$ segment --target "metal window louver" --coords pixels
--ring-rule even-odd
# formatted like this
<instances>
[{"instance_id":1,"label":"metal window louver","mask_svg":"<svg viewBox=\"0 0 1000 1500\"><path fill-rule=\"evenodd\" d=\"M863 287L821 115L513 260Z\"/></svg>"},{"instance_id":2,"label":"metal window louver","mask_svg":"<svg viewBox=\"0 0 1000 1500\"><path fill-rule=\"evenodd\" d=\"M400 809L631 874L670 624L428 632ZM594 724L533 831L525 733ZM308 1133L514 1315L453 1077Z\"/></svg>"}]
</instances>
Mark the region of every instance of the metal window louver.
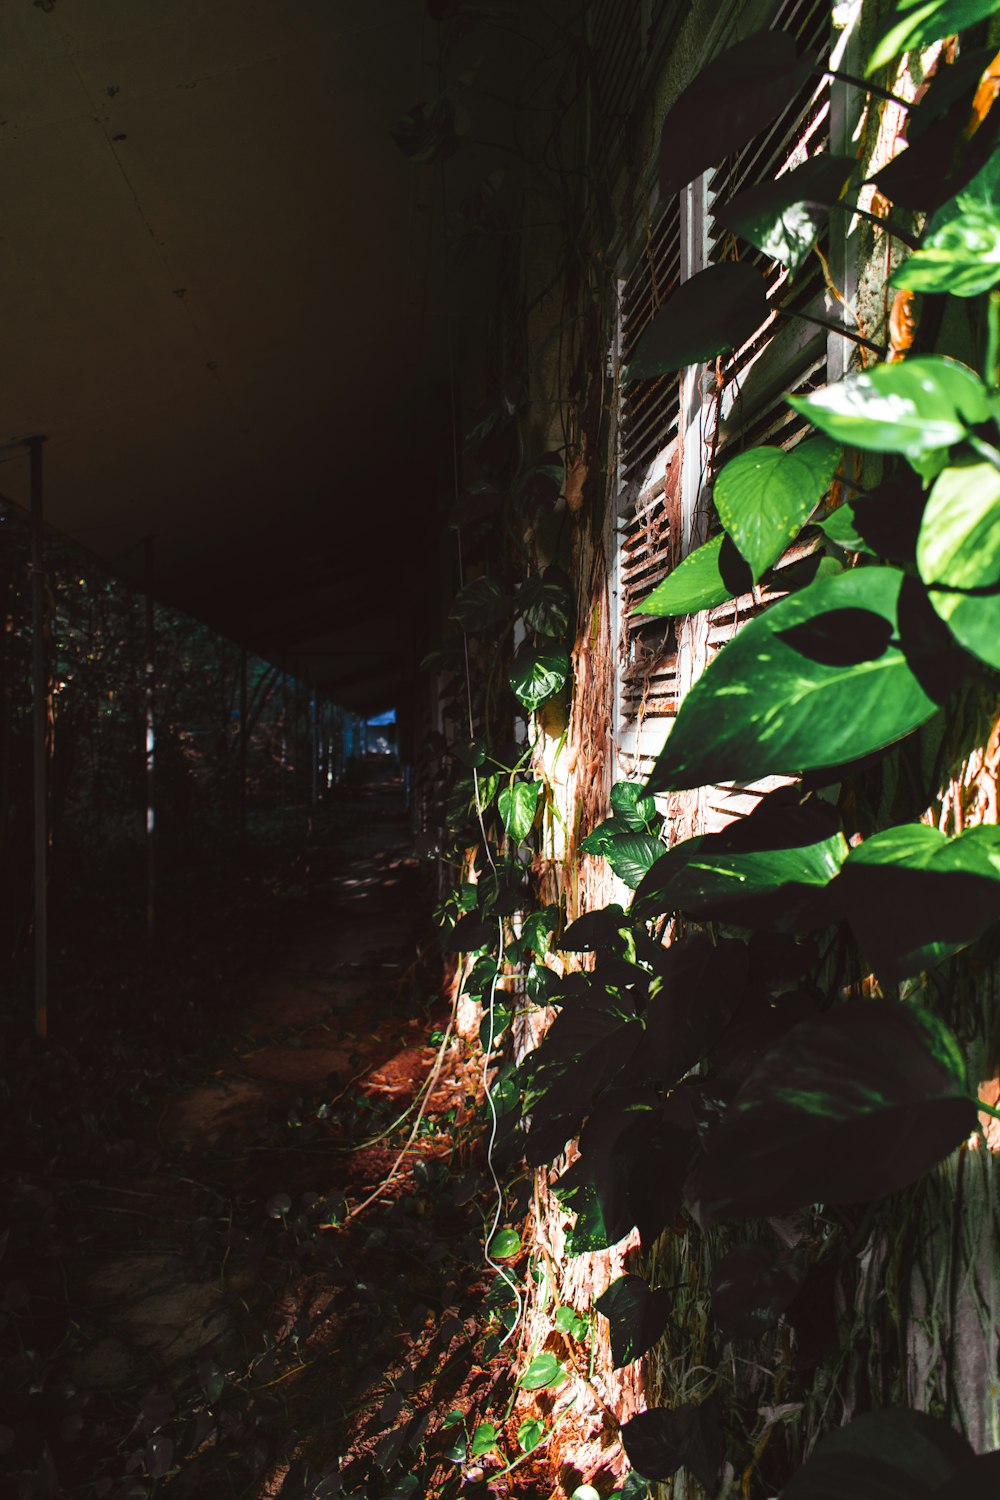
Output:
<instances>
[{"instance_id":1,"label":"metal window louver","mask_svg":"<svg viewBox=\"0 0 1000 1500\"><path fill-rule=\"evenodd\" d=\"M674 621L633 616L633 609L679 562L679 463L675 462L680 393L678 375L624 386L619 405L618 464L622 512L618 575L621 618L619 721L639 756L662 739L662 725L678 708L677 642ZM787 392L800 394L826 383L826 333L811 325L772 317L724 365L727 392L716 435L714 473L738 451L765 443L791 447L808 429L785 402ZM830 104L829 79L813 79L771 128L709 177L708 196L725 198L801 163L827 145ZM669 204L650 231L623 288L621 306L621 358L625 364L643 328L680 279L681 228L679 199ZM829 8L816 0L784 0L772 25L793 32L804 50L820 56L829 37ZM758 590L709 612L708 647L711 656L764 604ZM758 263L768 276L773 299L784 297L788 277L782 268L741 244L737 248L722 232L709 238L708 257L712 261L738 256ZM824 279L818 256L813 267L797 278L791 306L823 309ZM739 811L740 789L717 789L712 822L727 821ZM641 730L646 723L652 732L647 741ZM762 788L748 791L754 801Z\"/></svg>"}]
</instances>

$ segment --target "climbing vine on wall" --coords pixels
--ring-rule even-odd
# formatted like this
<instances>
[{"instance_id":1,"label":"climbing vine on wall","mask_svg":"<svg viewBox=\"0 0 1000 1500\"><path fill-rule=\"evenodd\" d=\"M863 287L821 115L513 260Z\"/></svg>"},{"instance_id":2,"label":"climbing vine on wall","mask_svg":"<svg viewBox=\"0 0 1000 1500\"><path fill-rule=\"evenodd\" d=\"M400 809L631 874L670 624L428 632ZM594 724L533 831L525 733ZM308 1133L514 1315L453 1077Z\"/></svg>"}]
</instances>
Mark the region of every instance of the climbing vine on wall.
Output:
<instances>
[{"instance_id":1,"label":"climbing vine on wall","mask_svg":"<svg viewBox=\"0 0 1000 1500\"><path fill-rule=\"evenodd\" d=\"M988 1489L999 1459L978 1456L947 1420L902 1406L868 1412L823 1439L803 1466L794 1436L764 1452L772 1433L804 1408L815 1363L784 1361L763 1439L754 1443L727 1364L785 1330L807 1339L808 1289L831 1282L876 1231L882 1206L976 1138L981 1108L965 1057L983 1016L961 1008L957 965L993 964L1000 907L1000 831L995 822L947 833L925 819L950 768L995 725L1000 666L1000 169L997 61L973 31L909 112L908 146L873 179L895 215L884 228L911 251L887 281L917 329L901 358L856 337L868 363L792 404L817 430L792 450L754 447L729 460L714 479L720 533L684 560L639 610L670 618L709 608L757 584L774 599L714 659L687 695L646 786L616 784L608 817L582 839L581 852L603 857L632 897L566 922L558 906L531 907L529 873L535 829L552 810L528 743L501 752L484 728L498 700L497 636L510 629L506 684L527 716L568 688L573 601L560 576L537 575L513 590L486 571L459 591L451 616L465 633L470 739L452 742L451 828L459 846L479 844L443 914L450 948L466 955L466 993L483 1001L491 1153L503 1165L558 1172L553 1191L575 1218L567 1253L600 1251L635 1231L651 1256L664 1235L701 1231L712 1248L711 1319L700 1356L707 1375L689 1398L641 1412L621 1427L634 1474L618 1494L633 1496L683 1470L713 1495L726 1474L789 1500L871 1494L956 1496ZM670 296L641 337L624 379L655 376L729 355L772 312L766 280L747 260L755 249L797 275L830 216L854 209L859 186L855 159L824 156L712 208L733 250ZM672 194L765 129L822 63L772 31L722 53L679 97L665 119L662 194ZM596 1301L618 1367L671 1340L686 1291L628 1273ZM657 795L775 776L789 780L728 829L667 845ZM942 0L918 7L899 0L868 64L872 75L912 48L979 26L1000 4ZM507 476L506 494L521 497L537 480L551 505L561 478L553 455ZM508 1043L520 1008L555 1011L537 1046L517 1054ZM499 1276L490 1300L502 1342L520 1307L510 1276ZM459 524L482 525L492 486L462 496ZM541 1354L520 1379L558 1384L563 1366ZM805 560L789 571L775 566L793 541Z\"/></svg>"}]
</instances>

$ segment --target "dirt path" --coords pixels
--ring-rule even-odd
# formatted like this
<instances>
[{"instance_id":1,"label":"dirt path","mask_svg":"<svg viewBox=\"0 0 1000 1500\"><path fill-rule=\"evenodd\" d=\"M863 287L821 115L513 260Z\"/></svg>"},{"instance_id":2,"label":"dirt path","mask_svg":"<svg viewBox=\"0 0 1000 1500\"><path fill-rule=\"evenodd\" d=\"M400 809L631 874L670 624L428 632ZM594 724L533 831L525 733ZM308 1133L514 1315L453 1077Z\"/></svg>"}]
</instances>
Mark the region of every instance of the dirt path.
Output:
<instances>
[{"instance_id":1,"label":"dirt path","mask_svg":"<svg viewBox=\"0 0 1000 1500\"><path fill-rule=\"evenodd\" d=\"M357 791L334 839L316 834L293 865L245 902L229 938L190 987L181 948L150 988L141 1027L39 1052L23 1045L7 1086L25 1126L23 1162L9 1185L13 1210L2 1304L1 1369L13 1397L0 1434L0 1459L17 1478L19 1496L202 1497L413 1496L477 1492L483 1472L461 1461L452 1428L433 1436L455 1406L471 1421L502 1401L503 1363L483 1364L481 1346L483 1181L469 1124L475 1082L453 1049L442 1053L441 961L429 930L426 896L395 787ZM489 1494L534 1494L526 1469L515 1488L494 1482ZM197 1013L203 1031L186 1051L186 1026ZM441 1066L426 1102L419 1095L440 1054ZM412 1133L396 1179L385 1180Z\"/></svg>"}]
</instances>

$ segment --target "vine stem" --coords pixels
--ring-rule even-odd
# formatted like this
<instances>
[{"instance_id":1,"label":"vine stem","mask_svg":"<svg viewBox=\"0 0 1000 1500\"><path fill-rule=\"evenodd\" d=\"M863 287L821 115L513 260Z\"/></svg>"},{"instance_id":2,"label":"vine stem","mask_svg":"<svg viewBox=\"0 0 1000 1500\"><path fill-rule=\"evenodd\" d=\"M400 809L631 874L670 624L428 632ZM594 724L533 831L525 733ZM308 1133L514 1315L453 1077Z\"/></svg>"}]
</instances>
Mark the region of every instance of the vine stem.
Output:
<instances>
[{"instance_id":1,"label":"vine stem","mask_svg":"<svg viewBox=\"0 0 1000 1500\"><path fill-rule=\"evenodd\" d=\"M777 316L789 319L798 318L840 335L861 347L869 349L881 358L885 358L886 350L885 346L877 344L859 334L854 333L843 325L805 312L787 310L776 306L773 310Z\"/></svg>"},{"instance_id":2,"label":"vine stem","mask_svg":"<svg viewBox=\"0 0 1000 1500\"><path fill-rule=\"evenodd\" d=\"M994 1118L1000 1119L1000 1108L989 1104L978 1097L974 1102L978 1111L986 1114Z\"/></svg>"},{"instance_id":3,"label":"vine stem","mask_svg":"<svg viewBox=\"0 0 1000 1500\"><path fill-rule=\"evenodd\" d=\"M1000 291L994 290L989 293L987 317L987 341L984 376L987 386L992 390L998 389L998 359L1000 359Z\"/></svg>"},{"instance_id":4,"label":"vine stem","mask_svg":"<svg viewBox=\"0 0 1000 1500\"><path fill-rule=\"evenodd\" d=\"M824 67L813 69L816 76L833 78L858 88L896 105L907 111L913 108L912 103L884 88L873 83L869 80L862 79L841 70Z\"/></svg>"}]
</instances>

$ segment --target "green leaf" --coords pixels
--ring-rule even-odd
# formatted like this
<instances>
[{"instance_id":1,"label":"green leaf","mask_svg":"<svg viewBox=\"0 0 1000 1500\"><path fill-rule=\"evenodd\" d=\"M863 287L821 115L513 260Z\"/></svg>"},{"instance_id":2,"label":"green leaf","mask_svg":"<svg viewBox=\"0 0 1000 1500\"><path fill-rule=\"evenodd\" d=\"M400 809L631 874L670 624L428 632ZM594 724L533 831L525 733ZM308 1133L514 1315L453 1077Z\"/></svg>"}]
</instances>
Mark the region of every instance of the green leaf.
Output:
<instances>
[{"instance_id":1,"label":"green leaf","mask_svg":"<svg viewBox=\"0 0 1000 1500\"><path fill-rule=\"evenodd\" d=\"M489 1249L490 1255L496 1259L506 1259L516 1256L520 1253L522 1246L521 1238L516 1231L508 1226L498 1230L490 1242Z\"/></svg>"},{"instance_id":2,"label":"green leaf","mask_svg":"<svg viewBox=\"0 0 1000 1500\"><path fill-rule=\"evenodd\" d=\"M482 1456L492 1451L497 1446L498 1430L494 1424L487 1422L478 1425L474 1431L470 1447L470 1457L477 1457Z\"/></svg>"},{"instance_id":3,"label":"green leaf","mask_svg":"<svg viewBox=\"0 0 1000 1500\"><path fill-rule=\"evenodd\" d=\"M1000 207L1000 150L994 150L984 165L964 186L955 196L941 206L931 217L926 227L926 234L935 234L949 223L968 214L993 213ZM986 49L987 58L992 55L992 49Z\"/></svg>"},{"instance_id":4,"label":"green leaf","mask_svg":"<svg viewBox=\"0 0 1000 1500\"><path fill-rule=\"evenodd\" d=\"M446 1429L464 1422L464 1418L465 1414L459 1409L452 1409L446 1416L442 1423L442 1428Z\"/></svg>"},{"instance_id":5,"label":"green leaf","mask_svg":"<svg viewBox=\"0 0 1000 1500\"><path fill-rule=\"evenodd\" d=\"M614 816L606 819L596 826L579 844L581 851L595 856L605 856L612 840L615 836L630 831L623 818Z\"/></svg>"},{"instance_id":6,"label":"green leaf","mask_svg":"<svg viewBox=\"0 0 1000 1500\"><path fill-rule=\"evenodd\" d=\"M610 1500L648 1500L650 1493L648 1482L641 1476L632 1471L626 1478L621 1488L614 1492Z\"/></svg>"},{"instance_id":7,"label":"green leaf","mask_svg":"<svg viewBox=\"0 0 1000 1500\"><path fill-rule=\"evenodd\" d=\"M968 650L995 668L1000 668L1000 475L990 463L978 463L944 470L933 486L924 514L917 546L918 568L936 612L944 620L958 641Z\"/></svg>"},{"instance_id":8,"label":"green leaf","mask_svg":"<svg viewBox=\"0 0 1000 1500\"><path fill-rule=\"evenodd\" d=\"M806 397L789 397L790 404L834 440L875 452L898 452L916 464L966 438L968 428L989 419L986 389L974 371L954 360L936 356L922 356L891 364L881 364L868 371L853 374Z\"/></svg>"},{"instance_id":9,"label":"green leaf","mask_svg":"<svg viewBox=\"0 0 1000 1500\"><path fill-rule=\"evenodd\" d=\"M594 1303L595 1309L608 1319L613 1365L617 1369L638 1359L656 1344L667 1326L673 1301L671 1293L662 1288L651 1290L643 1278L636 1275L624 1275L612 1283Z\"/></svg>"},{"instance_id":10,"label":"green leaf","mask_svg":"<svg viewBox=\"0 0 1000 1500\"><path fill-rule=\"evenodd\" d=\"M401 152L412 161L430 165L446 160L460 148L462 138L469 130L469 118L465 111L444 93L416 106L396 122L391 131L392 138Z\"/></svg>"},{"instance_id":11,"label":"green leaf","mask_svg":"<svg viewBox=\"0 0 1000 1500\"><path fill-rule=\"evenodd\" d=\"M678 790L732 780L749 781L768 774L792 774L839 765L896 742L930 717L938 706L913 667L924 669L918 645L899 638L903 622L909 625L910 581L893 568L866 567L816 582L749 621L710 664L686 697L648 783L649 791Z\"/></svg>"},{"instance_id":12,"label":"green leaf","mask_svg":"<svg viewBox=\"0 0 1000 1500\"><path fill-rule=\"evenodd\" d=\"M910 109L906 130L908 145L874 175L880 192L896 206L916 211L939 210L942 216L950 199L955 201L982 172L996 143L1000 117L991 108L970 140L965 134L982 74L992 58L994 49L990 47L965 51L951 64L939 65L918 107ZM936 215L929 227L931 231L940 226Z\"/></svg>"},{"instance_id":13,"label":"green leaf","mask_svg":"<svg viewBox=\"0 0 1000 1500\"><path fill-rule=\"evenodd\" d=\"M536 1390L554 1388L563 1384L567 1378L565 1370L554 1354L546 1352L535 1357L529 1364L520 1377L518 1382L521 1387L528 1390Z\"/></svg>"},{"instance_id":14,"label":"green leaf","mask_svg":"<svg viewBox=\"0 0 1000 1500\"><path fill-rule=\"evenodd\" d=\"M545 907L528 913L522 920L520 941L524 948L539 958L543 957L550 949L549 937L554 930L559 918L559 912L556 906L550 904Z\"/></svg>"},{"instance_id":15,"label":"green leaf","mask_svg":"<svg viewBox=\"0 0 1000 1500\"><path fill-rule=\"evenodd\" d=\"M602 1500L599 1491L589 1484L583 1484L576 1487L571 1495L570 1500Z\"/></svg>"},{"instance_id":16,"label":"green leaf","mask_svg":"<svg viewBox=\"0 0 1000 1500\"><path fill-rule=\"evenodd\" d=\"M889 285L917 292L946 293L961 297L977 296L993 287L1000 279L1000 214L994 209L975 208L954 217L935 232L926 236L918 250L893 270Z\"/></svg>"},{"instance_id":17,"label":"green leaf","mask_svg":"<svg viewBox=\"0 0 1000 1500\"><path fill-rule=\"evenodd\" d=\"M565 1253L571 1257L592 1253L611 1247L621 1236L609 1231L596 1187L588 1183L579 1188L574 1196L572 1207L576 1214L576 1220L565 1241Z\"/></svg>"},{"instance_id":18,"label":"green leaf","mask_svg":"<svg viewBox=\"0 0 1000 1500\"><path fill-rule=\"evenodd\" d=\"M555 580L535 577L525 582L518 591L516 598L516 607L526 625L538 634L556 638L564 636L568 632L573 612L573 601L568 589L561 583Z\"/></svg>"},{"instance_id":19,"label":"green leaf","mask_svg":"<svg viewBox=\"0 0 1000 1500\"><path fill-rule=\"evenodd\" d=\"M506 1006L495 1002L492 1006L487 1005L486 1012L481 1021L479 1031L480 1044L484 1052L491 1051L509 1027L513 1018L513 1011Z\"/></svg>"},{"instance_id":20,"label":"green leaf","mask_svg":"<svg viewBox=\"0 0 1000 1500\"><path fill-rule=\"evenodd\" d=\"M632 612L637 615L677 616L710 608L749 591L752 584L751 571L728 535L719 535L691 552Z\"/></svg>"},{"instance_id":21,"label":"green leaf","mask_svg":"<svg viewBox=\"0 0 1000 1500\"><path fill-rule=\"evenodd\" d=\"M801 806L777 804L767 797L748 818L738 820L720 833L699 836L677 843L652 866L638 888L632 911L643 919L676 911L760 929L773 928L797 930L825 924L831 919L818 904L815 896L835 879L850 851L834 809L816 799Z\"/></svg>"},{"instance_id":22,"label":"green leaf","mask_svg":"<svg viewBox=\"0 0 1000 1500\"><path fill-rule=\"evenodd\" d=\"M484 577L472 581L457 594L449 612L449 618L458 621L466 631L476 631L488 628L507 618L512 611L513 603L494 580Z\"/></svg>"},{"instance_id":23,"label":"green leaf","mask_svg":"<svg viewBox=\"0 0 1000 1500\"><path fill-rule=\"evenodd\" d=\"M728 49L703 68L666 113L662 127L660 165L661 201L667 201L706 168L717 165L729 154L739 150L783 112L795 98L810 73L811 60L800 55L796 39L789 32L770 30L753 34Z\"/></svg>"},{"instance_id":24,"label":"green leaf","mask_svg":"<svg viewBox=\"0 0 1000 1500\"><path fill-rule=\"evenodd\" d=\"M502 788L498 798L498 808L505 831L516 844L522 843L532 828L541 790L541 783L537 781L522 781Z\"/></svg>"},{"instance_id":25,"label":"green leaf","mask_svg":"<svg viewBox=\"0 0 1000 1500\"><path fill-rule=\"evenodd\" d=\"M962 31L1000 10L1000 0L896 0L892 12L892 22L874 49L867 64L866 73L870 74L891 62L903 52L923 47L932 42Z\"/></svg>"},{"instance_id":26,"label":"green leaf","mask_svg":"<svg viewBox=\"0 0 1000 1500\"><path fill-rule=\"evenodd\" d=\"M849 920L862 950L885 985L928 968L976 940L987 927L1000 918L1000 828L990 824L973 828L951 840L933 826L912 823L878 832L851 851L831 892Z\"/></svg>"},{"instance_id":27,"label":"green leaf","mask_svg":"<svg viewBox=\"0 0 1000 1500\"><path fill-rule=\"evenodd\" d=\"M850 1496L852 1500L932 1500L972 1456L972 1450L965 1438L943 1419L905 1408L890 1408L864 1414L821 1439L808 1460L782 1491L782 1500L825 1500L834 1495ZM987 1500L988 1487L978 1491L974 1486L961 1492L964 1500Z\"/></svg>"},{"instance_id":28,"label":"green leaf","mask_svg":"<svg viewBox=\"0 0 1000 1500\"><path fill-rule=\"evenodd\" d=\"M569 677L570 665L568 654L563 647L549 647L543 650L527 647L520 650L515 658L508 678L510 686L521 704L530 711L534 711L560 691Z\"/></svg>"},{"instance_id":29,"label":"green leaf","mask_svg":"<svg viewBox=\"0 0 1000 1500\"><path fill-rule=\"evenodd\" d=\"M664 846L656 836L646 833L628 833L615 835L606 846L604 854L614 873L627 885L635 890L649 869L664 851Z\"/></svg>"},{"instance_id":30,"label":"green leaf","mask_svg":"<svg viewBox=\"0 0 1000 1500\"><path fill-rule=\"evenodd\" d=\"M621 831L650 831L653 824L658 818L655 799L646 794L641 782L616 782L610 789L610 803L616 817L625 827Z\"/></svg>"},{"instance_id":31,"label":"green leaf","mask_svg":"<svg viewBox=\"0 0 1000 1500\"><path fill-rule=\"evenodd\" d=\"M976 1127L976 1109L968 1095L960 1049L948 1029L928 1012L890 1000L855 1000L794 1026L749 1073L689 1181L688 1191L704 1223L720 1218L782 1214L815 1203L852 1203L879 1198L905 1187L958 1147Z\"/></svg>"},{"instance_id":32,"label":"green leaf","mask_svg":"<svg viewBox=\"0 0 1000 1500\"><path fill-rule=\"evenodd\" d=\"M500 940L500 925L498 920L485 917L481 911L477 910L462 916L452 930L446 935L445 944L446 951L457 952L474 952L486 947L498 945Z\"/></svg>"},{"instance_id":33,"label":"green leaf","mask_svg":"<svg viewBox=\"0 0 1000 1500\"><path fill-rule=\"evenodd\" d=\"M761 273L745 263L729 261L710 266L681 284L643 330L622 377L625 382L672 372L688 365L706 362L746 341L768 316L767 285Z\"/></svg>"},{"instance_id":34,"label":"green leaf","mask_svg":"<svg viewBox=\"0 0 1000 1500\"><path fill-rule=\"evenodd\" d=\"M672 1408L654 1408L640 1413L621 1426L621 1436L630 1461L640 1474L651 1480L667 1480L681 1467L689 1469L706 1490L715 1493L723 1456L723 1443L718 1399L712 1395L699 1405L685 1403Z\"/></svg>"},{"instance_id":35,"label":"green leaf","mask_svg":"<svg viewBox=\"0 0 1000 1500\"><path fill-rule=\"evenodd\" d=\"M532 1452L545 1437L545 1428L543 1423L536 1419L525 1419L519 1426L517 1434L518 1443L522 1452L527 1453Z\"/></svg>"},{"instance_id":36,"label":"green leaf","mask_svg":"<svg viewBox=\"0 0 1000 1500\"><path fill-rule=\"evenodd\" d=\"M714 499L721 521L750 568L755 582L796 536L830 486L842 457L842 449L823 437L813 437L786 451L777 447L752 448L740 454L723 467L715 483Z\"/></svg>"},{"instance_id":37,"label":"green leaf","mask_svg":"<svg viewBox=\"0 0 1000 1500\"><path fill-rule=\"evenodd\" d=\"M558 1331L570 1333L579 1320L579 1315L573 1307L566 1305L558 1308L554 1315L554 1325Z\"/></svg>"},{"instance_id":38,"label":"green leaf","mask_svg":"<svg viewBox=\"0 0 1000 1500\"><path fill-rule=\"evenodd\" d=\"M841 505L829 515L815 523L828 539L846 550L873 556L878 555L858 529L855 513L855 505L859 502L848 502Z\"/></svg>"},{"instance_id":39,"label":"green leaf","mask_svg":"<svg viewBox=\"0 0 1000 1500\"><path fill-rule=\"evenodd\" d=\"M857 163L854 157L819 155L777 178L747 189L721 206L712 205L712 214L717 223L746 240L771 258L785 265L793 272L799 267L814 245L831 206L837 202Z\"/></svg>"},{"instance_id":40,"label":"green leaf","mask_svg":"<svg viewBox=\"0 0 1000 1500\"><path fill-rule=\"evenodd\" d=\"M773 1252L760 1242L737 1246L718 1261L713 1274L711 1313L721 1332L728 1338L754 1338L777 1324L803 1284L807 1268L802 1253L794 1251Z\"/></svg>"}]
</instances>

